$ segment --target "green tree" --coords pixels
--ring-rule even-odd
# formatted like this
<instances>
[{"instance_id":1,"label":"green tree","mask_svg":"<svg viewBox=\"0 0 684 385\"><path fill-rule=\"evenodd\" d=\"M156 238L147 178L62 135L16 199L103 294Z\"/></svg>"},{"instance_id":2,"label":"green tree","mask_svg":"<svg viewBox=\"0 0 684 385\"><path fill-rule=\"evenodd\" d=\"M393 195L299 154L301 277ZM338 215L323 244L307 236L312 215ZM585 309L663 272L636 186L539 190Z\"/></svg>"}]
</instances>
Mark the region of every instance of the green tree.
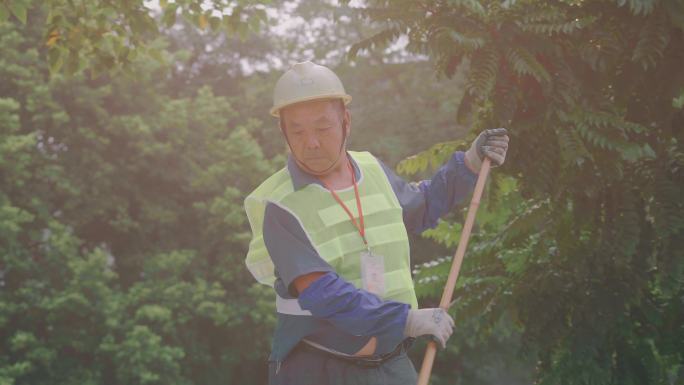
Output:
<instances>
[{"instance_id":1,"label":"green tree","mask_svg":"<svg viewBox=\"0 0 684 385\"><path fill-rule=\"evenodd\" d=\"M506 165L494 173L487 204L512 207L489 214L498 220L482 223L465 263L457 294L456 316L462 324L479 317L477 332L485 337L502 318L523 328L522 346L538 364L534 375L544 384L649 384L682 382L684 340L682 299L684 278L684 206L681 200L684 185L682 144L684 116L679 102L684 88L684 7L677 1L553 1L371 1L358 14L386 26L384 30L352 47L351 54L394 41L400 34L409 37L408 49L431 56L443 74L452 75L460 65L467 69L465 95L458 107L460 121L470 125L474 133L486 128L505 126L511 130L511 148ZM400 164L402 172L412 173L440 163L455 148L465 148L467 141L442 143ZM448 259L420 269L424 280L445 275ZM459 228L445 224L431 236L446 242L455 238L449 232ZM516 177L515 188L501 198L497 191L509 176ZM434 295L440 285L432 285Z\"/></svg>"},{"instance_id":2,"label":"green tree","mask_svg":"<svg viewBox=\"0 0 684 385\"><path fill-rule=\"evenodd\" d=\"M47 56L51 73L61 71L71 74L86 70L96 75L102 72L116 73L123 70L132 75L130 64L139 56L151 57L160 61L164 59L162 51L152 43L163 28L173 28L179 16L201 30L219 31L244 38L260 29L267 21L265 2L255 1L216 0L208 2L194 0L158 1L158 9L153 9L142 0L130 1L54 0L37 2L32 0L5 0L0 3L0 23L13 18L24 24L33 23L41 26L42 39L35 42L39 46L45 45L48 49Z\"/></svg>"},{"instance_id":3,"label":"green tree","mask_svg":"<svg viewBox=\"0 0 684 385\"><path fill-rule=\"evenodd\" d=\"M215 95L208 87L197 87L193 95L173 97L165 80L171 68L143 56L132 63L137 78L120 77L49 76L47 65L40 56L41 25L0 24L0 219L0 382L11 384L162 384L263 383L266 373L261 370L266 357L273 318L269 293L255 286L243 263L249 231L242 209L242 198L273 170L250 133L258 122L240 118L226 98Z\"/></svg>"}]
</instances>

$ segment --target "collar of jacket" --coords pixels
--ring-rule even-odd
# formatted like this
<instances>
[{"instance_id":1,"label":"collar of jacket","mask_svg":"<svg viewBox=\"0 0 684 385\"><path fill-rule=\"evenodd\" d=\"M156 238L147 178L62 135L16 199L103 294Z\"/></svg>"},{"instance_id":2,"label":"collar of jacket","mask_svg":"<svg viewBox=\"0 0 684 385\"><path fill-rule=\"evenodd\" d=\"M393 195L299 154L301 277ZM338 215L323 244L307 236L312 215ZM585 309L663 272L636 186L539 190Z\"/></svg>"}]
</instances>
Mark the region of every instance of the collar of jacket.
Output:
<instances>
[{"instance_id":1,"label":"collar of jacket","mask_svg":"<svg viewBox=\"0 0 684 385\"><path fill-rule=\"evenodd\" d=\"M315 183L319 185L324 186L318 178L308 173L301 169L295 160L291 153L289 153L287 161L287 168L292 180L294 190L296 191L310 184ZM352 156L345 152L351 160L357 181L360 180L360 174L358 166Z\"/></svg>"}]
</instances>

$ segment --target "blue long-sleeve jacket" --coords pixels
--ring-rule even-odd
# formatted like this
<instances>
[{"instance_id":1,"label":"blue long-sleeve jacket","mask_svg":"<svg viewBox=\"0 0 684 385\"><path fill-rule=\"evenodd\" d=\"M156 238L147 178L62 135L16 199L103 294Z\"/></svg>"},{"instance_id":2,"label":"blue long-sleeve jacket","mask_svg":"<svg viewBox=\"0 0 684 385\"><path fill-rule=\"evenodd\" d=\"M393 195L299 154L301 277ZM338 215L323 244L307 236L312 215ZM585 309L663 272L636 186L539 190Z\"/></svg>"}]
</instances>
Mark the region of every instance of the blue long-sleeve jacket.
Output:
<instances>
[{"instance_id":1,"label":"blue long-sleeve jacket","mask_svg":"<svg viewBox=\"0 0 684 385\"><path fill-rule=\"evenodd\" d=\"M298 300L302 308L311 312L314 317L328 320L334 326L346 332L356 336L377 336L376 354L383 354L392 350L403 338L403 332L410 305L395 301L384 301L374 294L356 287L333 272L328 272L315 281L301 293Z\"/></svg>"}]
</instances>

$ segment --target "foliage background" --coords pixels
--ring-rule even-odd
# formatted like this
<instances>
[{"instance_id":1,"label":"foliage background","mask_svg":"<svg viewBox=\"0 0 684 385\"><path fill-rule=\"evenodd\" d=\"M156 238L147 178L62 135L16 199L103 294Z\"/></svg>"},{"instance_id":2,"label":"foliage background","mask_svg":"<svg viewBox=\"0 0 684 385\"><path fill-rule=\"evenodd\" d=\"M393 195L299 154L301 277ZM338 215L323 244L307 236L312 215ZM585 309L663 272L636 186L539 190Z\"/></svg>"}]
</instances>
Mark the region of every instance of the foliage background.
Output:
<instances>
[{"instance_id":1,"label":"foliage background","mask_svg":"<svg viewBox=\"0 0 684 385\"><path fill-rule=\"evenodd\" d=\"M47 1L0 1L0 384L264 384L274 318L271 292L254 284L242 264L250 234L241 205L245 195L285 161L285 148L268 113L273 83L288 64L308 58L334 67L354 99L351 149L369 150L412 180L428 177L454 149L463 149L484 128L505 126L512 132L508 162L492 174L451 308L458 326L447 350L439 352L432 384L679 384L684 382L684 265L683 208L684 5L676 0L498 1L479 0L330 2L184 1L167 2ZM458 210L411 242L421 306L436 305L465 213ZM424 344L411 351L419 367Z\"/></svg>"}]
</instances>

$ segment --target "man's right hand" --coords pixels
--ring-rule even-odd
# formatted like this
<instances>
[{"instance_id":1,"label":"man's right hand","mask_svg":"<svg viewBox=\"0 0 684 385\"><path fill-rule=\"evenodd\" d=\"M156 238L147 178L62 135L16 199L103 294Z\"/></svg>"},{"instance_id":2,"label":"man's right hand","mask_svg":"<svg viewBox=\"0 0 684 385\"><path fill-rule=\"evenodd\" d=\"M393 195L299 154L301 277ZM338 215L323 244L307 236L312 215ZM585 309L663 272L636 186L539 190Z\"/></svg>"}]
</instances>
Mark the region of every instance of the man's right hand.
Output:
<instances>
[{"instance_id":1,"label":"man's right hand","mask_svg":"<svg viewBox=\"0 0 684 385\"><path fill-rule=\"evenodd\" d=\"M443 308L428 308L424 309L409 310L404 333L405 337L416 337L427 334L435 336L443 348L446 348L446 343L453 331L454 321L450 315Z\"/></svg>"}]
</instances>

